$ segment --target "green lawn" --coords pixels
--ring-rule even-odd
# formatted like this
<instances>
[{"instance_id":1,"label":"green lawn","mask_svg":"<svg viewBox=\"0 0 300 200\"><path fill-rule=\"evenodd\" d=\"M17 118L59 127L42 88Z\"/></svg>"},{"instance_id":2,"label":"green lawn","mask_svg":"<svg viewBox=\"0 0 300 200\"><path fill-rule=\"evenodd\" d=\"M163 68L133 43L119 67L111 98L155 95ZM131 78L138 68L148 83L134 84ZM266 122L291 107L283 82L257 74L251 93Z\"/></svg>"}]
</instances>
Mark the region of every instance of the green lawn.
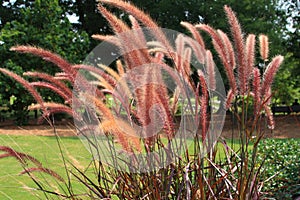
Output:
<instances>
[{"instance_id":1,"label":"green lawn","mask_svg":"<svg viewBox=\"0 0 300 200\"><path fill-rule=\"evenodd\" d=\"M8 146L18 151L31 155L40 161L44 167L49 168L57 173L64 178L66 178L66 174L63 161L60 152L57 137L33 136L24 136L4 135L0 135L0 146ZM37 187L27 175L18 175L23 169L17 160L13 158L2 158L0 161L0 199L46 199L43 193L32 189ZM74 164L80 169L84 170L89 164L91 160L91 156L78 137L63 137L59 139L65 158ZM33 173L36 175L47 184L55 187L59 190L66 189L65 187L59 188L61 184L59 184L50 176L43 173ZM71 177L75 192L76 193L83 193L87 190L79 184L74 177ZM227 141L229 146L235 150L239 148L239 142L235 139L231 145L231 141ZM218 158L221 159L225 156L223 145L219 144L217 148L220 148ZM189 147L189 151L193 153L193 145ZM91 169L88 174L95 178ZM250 145L248 150L252 150L252 145ZM50 195L50 199L53 199L54 195ZM75 170L73 169L69 164L69 169ZM1 151L0 155L4 153Z\"/></svg>"},{"instance_id":2,"label":"green lawn","mask_svg":"<svg viewBox=\"0 0 300 200\"><path fill-rule=\"evenodd\" d=\"M39 160L45 167L55 171L61 176L65 178L66 174L63 161L60 152L58 142L56 137L34 136L24 136L4 135L0 135L0 145L4 146L8 146L19 152L23 152L32 156ZM0 199L33 199L35 195L38 198L45 199L44 194L31 189L37 187L27 175L18 175L23 169L17 160L13 158L2 158L0 161ZM91 156L78 137L63 137L59 139L65 156L70 162L75 163L77 167L84 169L87 167L91 160ZM58 185L52 177L43 173L33 173L37 174L53 185ZM76 190L84 192L84 189L79 186L75 186ZM188 151L192 152L193 146L190 146ZM239 145L235 142L234 142L235 149ZM221 157L223 157L223 151L221 151ZM69 169L72 169L71 165ZM75 180L74 176L72 180Z\"/></svg>"},{"instance_id":3,"label":"green lawn","mask_svg":"<svg viewBox=\"0 0 300 200\"><path fill-rule=\"evenodd\" d=\"M57 140L55 137L33 136L14 136L0 135L0 145L11 147L17 151L26 153L34 157L43 163L44 167L49 168L53 170L63 177L66 177L63 161L59 149ZM29 189L23 189L28 186L36 189L35 185L27 175L18 175L23 170L18 161L13 158L2 158L0 161L0 199L34 199L34 195L38 195L38 198L45 199L42 193L38 193ZM90 155L79 139L76 137L69 137L67 138L61 138L61 144L67 158L67 159L80 166L87 166L90 159ZM44 180L55 182L52 177L43 174Z\"/></svg>"}]
</instances>

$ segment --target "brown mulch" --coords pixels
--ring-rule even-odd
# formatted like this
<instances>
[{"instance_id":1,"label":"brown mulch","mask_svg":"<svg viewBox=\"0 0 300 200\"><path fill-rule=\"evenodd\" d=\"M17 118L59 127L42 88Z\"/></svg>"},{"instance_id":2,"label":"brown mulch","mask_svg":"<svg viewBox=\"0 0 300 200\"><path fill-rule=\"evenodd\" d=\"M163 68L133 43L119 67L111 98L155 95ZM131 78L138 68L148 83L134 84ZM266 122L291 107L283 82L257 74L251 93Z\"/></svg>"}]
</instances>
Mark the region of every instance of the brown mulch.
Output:
<instances>
[{"instance_id":1,"label":"brown mulch","mask_svg":"<svg viewBox=\"0 0 300 200\"><path fill-rule=\"evenodd\" d=\"M292 114L290 115L278 115L274 116L275 125L275 129L273 130L268 129L267 124L267 120L266 118L262 120L261 119L260 128L264 133L264 137L273 138L300 138L300 115L298 114ZM224 126L222 134L223 137L230 138L232 135L232 121L227 119ZM237 131L235 129L234 134L237 134ZM229 117L228 115L227 118Z\"/></svg>"},{"instance_id":2,"label":"brown mulch","mask_svg":"<svg viewBox=\"0 0 300 200\"><path fill-rule=\"evenodd\" d=\"M300 115L279 115L275 117L275 129L272 131L267 128L265 120L262 120L261 127L265 133L265 137L280 138L300 138ZM50 136L54 136L54 128L46 124L40 125L36 125L33 121L27 126L18 126L12 125L8 122L0 123L0 134L15 135L33 135ZM62 122L58 122L55 128L58 135L63 136L76 136L76 131L72 122L73 121L64 121ZM230 138L233 134L236 138L237 131L235 130L232 132L232 122L229 115L228 117L227 115L223 130L222 136L226 138Z\"/></svg>"}]
</instances>

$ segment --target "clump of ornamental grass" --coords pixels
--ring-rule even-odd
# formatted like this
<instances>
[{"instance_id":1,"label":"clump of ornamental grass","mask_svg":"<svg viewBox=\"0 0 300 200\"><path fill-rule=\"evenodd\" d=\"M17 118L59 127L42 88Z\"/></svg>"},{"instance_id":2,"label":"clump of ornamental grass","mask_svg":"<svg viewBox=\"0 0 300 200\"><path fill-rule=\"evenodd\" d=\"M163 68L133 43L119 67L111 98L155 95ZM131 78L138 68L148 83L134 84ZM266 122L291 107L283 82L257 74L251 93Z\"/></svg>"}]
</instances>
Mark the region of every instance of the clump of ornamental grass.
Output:
<instances>
[{"instance_id":1,"label":"clump of ornamental grass","mask_svg":"<svg viewBox=\"0 0 300 200\"><path fill-rule=\"evenodd\" d=\"M85 64L72 64L53 52L33 46L15 46L10 49L19 53L33 54L56 65L62 71L54 76L40 72L25 72L24 76L34 77L35 82L29 82L20 76L3 68L0 71L11 77L24 86L36 100L37 104L29 106L30 110L41 109L43 114L40 120L46 120L51 123L49 116L59 112L67 113L73 116L79 136L87 141L87 146L92 152L92 163L88 168L92 168L95 173L93 177L73 165L75 172L66 166L67 180L63 181L59 175L45 168L33 158L25 157L37 164L36 168L24 168L26 174L30 175L35 171L47 173L61 181L68 183L68 189L54 192L41 188L45 193L70 198L77 196L72 191L72 181L80 182L86 189L85 197L97 198L143 199L259 199L262 185L259 181L261 166L256 166L257 146L263 137L264 132L259 125L263 114L267 115L269 128L274 129L274 121L269 106L271 98L271 86L275 75L283 60L283 56L275 56L268 65L268 38L264 35L259 36L260 55L267 68L259 69L255 60L256 36L252 34L244 35L235 14L228 6L224 7L231 31L231 36L208 25L200 24L181 23L191 34L191 38L178 33L173 46L166 35L150 17L132 4L117 0L101 0L98 9L107 20L116 35L94 35L93 38L115 45L121 56L117 59L113 68L102 63L97 66ZM220 109L230 110L237 121L239 146L234 148L221 137L216 145L209 129L209 109L210 93L217 90L214 58L219 59L225 70L230 88ZM182 92L189 100L189 95L185 94L186 88L190 91L195 100L192 106L194 115L191 122L200 130L190 138L194 148L184 148L183 154L177 154L176 147L180 143L172 143L177 131L175 116L180 106ZM48 88L64 99L65 103L46 102L36 88ZM107 138L109 146L106 153L113 155L111 164L103 163L103 146L97 142L98 133ZM129 24L112 13L103 5L108 5L120 9L129 15ZM203 32L211 37L213 46L218 54L217 58L208 50L202 37ZM23 164L23 154L14 151L8 147L1 147L6 153L0 157L13 156ZM166 72L174 81L176 89L169 91L162 72ZM138 155L159 152L150 160L140 160ZM192 65L192 56L205 68L195 70ZM150 169L137 173L140 169L136 168L141 161ZM158 134L153 135L151 123L162 128ZM153 39L148 42L144 31L146 27ZM138 74L137 80L123 78ZM128 80L140 85L138 88L128 84ZM203 145L212 150L207 153L203 152ZM158 167L164 159L171 160L166 164ZM83 75L82 71L88 73L91 80ZM253 105L253 113L249 114L250 105ZM161 67L145 67L150 64ZM191 136L186 131L180 134ZM114 151L117 145L121 151ZM154 106L157 112L151 112ZM253 143L251 155L249 149ZM38 186L40 182L33 178ZM125 109L120 113L120 106ZM119 154L126 155L120 159ZM115 103L109 104L112 98ZM135 34L125 34L131 31ZM126 115L128 120L123 120ZM70 173L75 179L70 178Z\"/></svg>"}]
</instances>

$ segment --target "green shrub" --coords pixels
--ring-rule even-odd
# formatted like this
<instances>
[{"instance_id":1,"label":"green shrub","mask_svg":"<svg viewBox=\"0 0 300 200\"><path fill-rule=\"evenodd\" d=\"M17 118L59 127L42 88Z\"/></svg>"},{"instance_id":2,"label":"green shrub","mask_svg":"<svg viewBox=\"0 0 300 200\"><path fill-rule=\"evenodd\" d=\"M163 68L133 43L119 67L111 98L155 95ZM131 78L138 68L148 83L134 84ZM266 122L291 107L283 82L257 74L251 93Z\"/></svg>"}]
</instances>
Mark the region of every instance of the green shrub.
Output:
<instances>
[{"instance_id":1,"label":"green shrub","mask_svg":"<svg viewBox=\"0 0 300 200\"><path fill-rule=\"evenodd\" d=\"M300 194L300 148L300 141L295 139L284 139L280 140L276 139L267 139L259 145L258 162L260 163L265 162L262 170L263 174L262 178L264 182L263 192L266 192L266 196L278 199L292 199L292 195Z\"/></svg>"}]
</instances>

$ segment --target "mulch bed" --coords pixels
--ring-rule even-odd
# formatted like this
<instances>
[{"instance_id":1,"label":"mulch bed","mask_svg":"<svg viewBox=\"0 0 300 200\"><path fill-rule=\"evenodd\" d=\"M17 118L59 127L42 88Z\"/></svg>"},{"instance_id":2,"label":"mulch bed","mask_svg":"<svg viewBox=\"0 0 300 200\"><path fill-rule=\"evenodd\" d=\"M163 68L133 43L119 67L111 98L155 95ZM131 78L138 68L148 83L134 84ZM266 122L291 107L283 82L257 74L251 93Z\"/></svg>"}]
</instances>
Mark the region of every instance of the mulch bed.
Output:
<instances>
[{"instance_id":1,"label":"mulch bed","mask_svg":"<svg viewBox=\"0 0 300 200\"><path fill-rule=\"evenodd\" d=\"M266 124L266 120L262 120L261 126L265 133L265 137L276 138L300 138L300 115L296 115L290 114L292 115L279 115L275 116L275 129L272 131L268 129ZM33 135L50 136L54 136L54 128L46 124L41 125L37 125L35 121L31 121L30 125L24 126L17 126L12 124L12 122L7 121L0 123L0 134L15 135ZM58 122L55 126L56 133L61 136L76 136L76 131L73 124L71 120L67 121L62 121ZM234 127L231 120L230 121L231 116L226 116L226 120L223 129L222 136L226 138L231 138L232 134L237 138L237 130L233 130L232 127Z\"/></svg>"}]
</instances>

